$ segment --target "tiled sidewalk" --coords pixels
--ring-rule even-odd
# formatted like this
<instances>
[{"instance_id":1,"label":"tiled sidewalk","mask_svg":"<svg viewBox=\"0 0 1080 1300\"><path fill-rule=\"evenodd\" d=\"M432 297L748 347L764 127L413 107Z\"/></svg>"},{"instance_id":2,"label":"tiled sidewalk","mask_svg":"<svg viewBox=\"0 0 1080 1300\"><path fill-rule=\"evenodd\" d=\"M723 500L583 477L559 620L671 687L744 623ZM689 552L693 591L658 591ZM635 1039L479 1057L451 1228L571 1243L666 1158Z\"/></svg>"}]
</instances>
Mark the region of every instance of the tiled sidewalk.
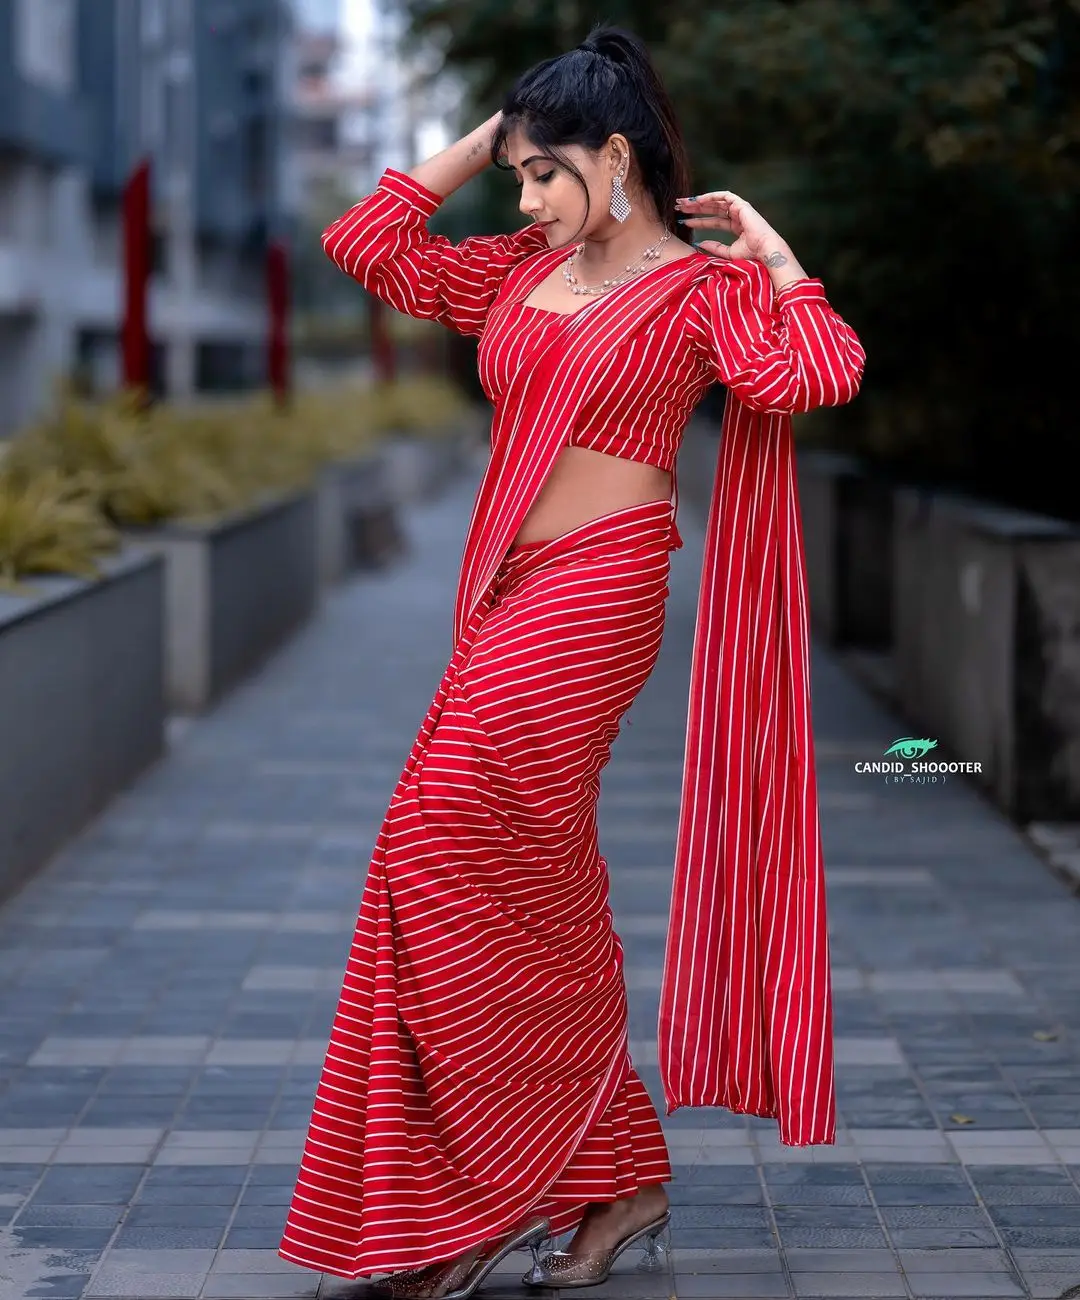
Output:
<instances>
[{"instance_id":1,"label":"tiled sidewalk","mask_svg":"<svg viewBox=\"0 0 1080 1300\"><path fill-rule=\"evenodd\" d=\"M468 484L409 519L416 553L404 566L335 594L321 618L244 690L179 736L170 757L1 913L0 1297L337 1297L364 1291L285 1264L275 1252L371 844L392 787L450 650L450 597L470 496ZM1056 1297L1080 1280L1080 906L1037 860L1024 840L955 777L943 787L892 788L853 773L853 760L877 757L904 730L817 650L815 704L829 879L842 1132L835 1148L785 1149L771 1124L712 1111L680 1111L665 1121L673 1152L677 1291L681 1297ZM686 510L687 549L675 555L667 640L658 667L621 736L603 788L603 829L631 990L635 1063L659 1103L655 1026L675 823L698 535ZM670 1279L637 1274L626 1256L615 1278L592 1296L669 1297ZM521 1297L522 1258L482 1294L493 1300Z\"/></svg>"}]
</instances>

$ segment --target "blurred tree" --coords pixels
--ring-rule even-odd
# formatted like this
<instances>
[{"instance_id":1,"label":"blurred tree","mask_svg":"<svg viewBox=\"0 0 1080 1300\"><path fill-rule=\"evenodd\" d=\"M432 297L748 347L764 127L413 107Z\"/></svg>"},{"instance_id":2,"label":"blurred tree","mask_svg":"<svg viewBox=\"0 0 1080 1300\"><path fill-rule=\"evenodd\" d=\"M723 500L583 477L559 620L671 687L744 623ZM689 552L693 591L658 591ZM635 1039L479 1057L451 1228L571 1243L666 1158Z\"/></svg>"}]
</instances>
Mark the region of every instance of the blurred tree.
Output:
<instances>
[{"instance_id":1,"label":"blurred tree","mask_svg":"<svg viewBox=\"0 0 1080 1300\"><path fill-rule=\"evenodd\" d=\"M602 18L633 30L647 42L678 107L690 148L696 190L731 187L748 197L790 241L810 273L825 278L832 300L863 336L870 354L864 395L853 406L819 421L818 428L911 474L950 479L1018 503L1080 517L1080 500L1061 469L1072 434L1072 401L1061 378L1080 339L1077 194L1080 176L1080 0L732 0L717 9L691 0L608 0ZM412 38L438 46L469 88L472 101L462 131L493 110L515 76L532 64L581 41L598 15L581 0L392 0L405 10ZM476 192L472 211L513 226L512 188L486 172Z\"/></svg>"}]
</instances>

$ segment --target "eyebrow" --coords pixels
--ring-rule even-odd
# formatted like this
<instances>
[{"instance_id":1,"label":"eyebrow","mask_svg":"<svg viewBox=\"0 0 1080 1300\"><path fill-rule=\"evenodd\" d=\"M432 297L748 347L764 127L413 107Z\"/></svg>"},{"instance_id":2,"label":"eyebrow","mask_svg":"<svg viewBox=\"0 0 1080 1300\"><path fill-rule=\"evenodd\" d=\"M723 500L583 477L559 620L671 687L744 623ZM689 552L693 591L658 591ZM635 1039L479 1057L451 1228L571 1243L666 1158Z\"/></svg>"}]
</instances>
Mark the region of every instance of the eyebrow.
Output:
<instances>
[{"instance_id":1,"label":"eyebrow","mask_svg":"<svg viewBox=\"0 0 1080 1300\"><path fill-rule=\"evenodd\" d=\"M519 167L523 168L536 161L556 161L547 155L539 154L534 154L522 161ZM514 164L510 163L513 168L517 170Z\"/></svg>"}]
</instances>

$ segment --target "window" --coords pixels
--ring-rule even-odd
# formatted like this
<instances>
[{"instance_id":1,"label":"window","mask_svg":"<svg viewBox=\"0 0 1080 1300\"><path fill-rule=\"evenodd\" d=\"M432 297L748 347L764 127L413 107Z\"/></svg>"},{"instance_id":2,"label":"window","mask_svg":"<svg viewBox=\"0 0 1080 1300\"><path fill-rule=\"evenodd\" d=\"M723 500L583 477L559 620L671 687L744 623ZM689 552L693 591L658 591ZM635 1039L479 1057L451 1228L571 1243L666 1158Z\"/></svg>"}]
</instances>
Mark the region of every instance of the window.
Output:
<instances>
[{"instance_id":1,"label":"window","mask_svg":"<svg viewBox=\"0 0 1080 1300\"><path fill-rule=\"evenodd\" d=\"M298 119L294 125L294 138L298 146L302 149L322 152L335 150L339 145L338 122L333 118Z\"/></svg>"},{"instance_id":2,"label":"window","mask_svg":"<svg viewBox=\"0 0 1080 1300\"><path fill-rule=\"evenodd\" d=\"M20 174L19 164L16 159L0 155L0 241L4 241L16 235L17 229L17 199Z\"/></svg>"},{"instance_id":3,"label":"window","mask_svg":"<svg viewBox=\"0 0 1080 1300\"><path fill-rule=\"evenodd\" d=\"M160 149L164 142L165 106L165 89L158 65L154 61L144 60L141 66L141 139L142 147L152 150Z\"/></svg>"},{"instance_id":4,"label":"window","mask_svg":"<svg viewBox=\"0 0 1080 1300\"><path fill-rule=\"evenodd\" d=\"M61 94L72 93L74 77L74 0L18 0L15 15L16 56L18 69L26 79Z\"/></svg>"},{"instance_id":5,"label":"window","mask_svg":"<svg viewBox=\"0 0 1080 1300\"><path fill-rule=\"evenodd\" d=\"M142 33L143 43L147 45L157 45L164 41L165 33L165 17L164 0L143 0L139 11L142 21Z\"/></svg>"},{"instance_id":6,"label":"window","mask_svg":"<svg viewBox=\"0 0 1080 1300\"><path fill-rule=\"evenodd\" d=\"M255 118L248 121L244 141L244 187L248 199L255 202L265 201L267 186L267 152L269 140L265 121L261 118Z\"/></svg>"}]
</instances>

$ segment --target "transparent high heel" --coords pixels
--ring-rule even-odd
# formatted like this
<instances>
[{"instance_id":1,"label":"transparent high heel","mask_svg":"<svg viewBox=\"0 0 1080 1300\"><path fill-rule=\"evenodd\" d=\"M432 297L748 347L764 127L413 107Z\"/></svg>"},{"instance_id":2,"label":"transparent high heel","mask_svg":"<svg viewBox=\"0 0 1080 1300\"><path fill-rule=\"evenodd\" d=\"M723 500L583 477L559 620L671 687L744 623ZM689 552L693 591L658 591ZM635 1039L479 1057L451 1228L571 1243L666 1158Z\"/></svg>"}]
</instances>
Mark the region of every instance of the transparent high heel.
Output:
<instances>
[{"instance_id":1,"label":"transparent high heel","mask_svg":"<svg viewBox=\"0 0 1080 1300\"><path fill-rule=\"evenodd\" d=\"M430 1291L434 1300L469 1300L494 1268L515 1250L529 1248L532 1254L534 1271L538 1263L540 1250L550 1239L550 1221L545 1217L535 1216L500 1240L492 1253L482 1253L470 1261L452 1260L443 1265L434 1265L390 1275L374 1283L377 1294L396 1300L414 1300Z\"/></svg>"},{"instance_id":2,"label":"transparent high heel","mask_svg":"<svg viewBox=\"0 0 1080 1300\"><path fill-rule=\"evenodd\" d=\"M534 1268L521 1279L524 1284L533 1287L580 1288L598 1285L606 1281L616 1260L623 1252L636 1243L643 1244L644 1254L637 1266L638 1271L657 1272L666 1270L671 1249L670 1228L670 1211L666 1211L661 1217L623 1238L609 1250L577 1255L556 1251L539 1258L534 1251Z\"/></svg>"}]
</instances>

